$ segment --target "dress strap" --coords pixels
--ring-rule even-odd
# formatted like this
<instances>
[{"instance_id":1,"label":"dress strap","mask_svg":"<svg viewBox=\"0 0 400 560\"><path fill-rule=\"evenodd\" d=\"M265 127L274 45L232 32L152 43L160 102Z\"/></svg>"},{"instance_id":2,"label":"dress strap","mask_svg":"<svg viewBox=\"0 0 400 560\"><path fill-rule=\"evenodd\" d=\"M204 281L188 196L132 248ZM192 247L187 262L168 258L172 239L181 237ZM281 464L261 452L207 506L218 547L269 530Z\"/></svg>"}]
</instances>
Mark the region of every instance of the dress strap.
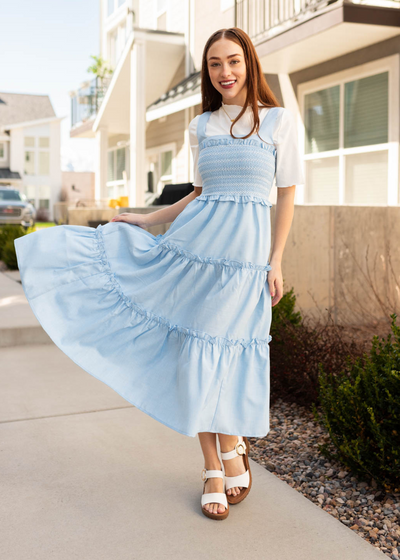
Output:
<instances>
[{"instance_id":1,"label":"dress strap","mask_svg":"<svg viewBox=\"0 0 400 560\"><path fill-rule=\"evenodd\" d=\"M266 115L261 123L258 133L261 138L267 142L274 143L273 136L276 121L280 113L281 107L273 107L268 110Z\"/></svg>"},{"instance_id":2,"label":"dress strap","mask_svg":"<svg viewBox=\"0 0 400 560\"><path fill-rule=\"evenodd\" d=\"M206 136L205 132L207 123L210 117L212 112L210 111L206 111L199 116L197 127L197 133L198 143L202 142L206 137Z\"/></svg>"}]
</instances>

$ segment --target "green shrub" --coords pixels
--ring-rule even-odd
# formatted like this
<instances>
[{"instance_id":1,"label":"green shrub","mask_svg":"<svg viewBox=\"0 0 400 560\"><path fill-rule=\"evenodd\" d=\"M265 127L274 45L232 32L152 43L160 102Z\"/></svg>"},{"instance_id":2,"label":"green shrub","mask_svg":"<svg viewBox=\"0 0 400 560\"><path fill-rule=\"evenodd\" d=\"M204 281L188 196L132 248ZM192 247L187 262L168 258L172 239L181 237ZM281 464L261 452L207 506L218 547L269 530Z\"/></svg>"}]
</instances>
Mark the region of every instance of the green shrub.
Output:
<instances>
[{"instance_id":1,"label":"green shrub","mask_svg":"<svg viewBox=\"0 0 400 560\"><path fill-rule=\"evenodd\" d=\"M319 375L321 415L317 411L314 403L312 408L316 420L326 427L335 451L329 451L327 444L320 446L321 453L330 459L336 459L349 467L352 472L364 478L372 478L388 491L400 491L400 327L396 326L396 314L392 314L391 334L380 342L377 336L373 336L372 349L349 364L349 373L342 372L335 375L331 372L326 374L321 364Z\"/></svg>"},{"instance_id":2,"label":"green shrub","mask_svg":"<svg viewBox=\"0 0 400 560\"><path fill-rule=\"evenodd\" d=\"M2 255L2 259L9 269L18 269L18 265L14 242L12 239L9 239L3 248Z\"/></svg>"},{"instance_id":3,"label":"green shrub","mask_svg":"<svg viewBox=\"0 0 400 560\"><path fill-rule=\"evenodd\" d=\"M302 320L300 312L295 312L296 298L292 287L291 290L283 294L279 304L272 307L272 320L270 332L276 343L280 338L279 334L282 328L288 324L295 326L299 326Z\"/></svg>"},{"instance_id":4,"label":"green shrub","mask_svg":"<svg viewBox=\"0 0 400 560\"><path fill-rule=\"evenodd\" d=\"M0 227L0 258L9 268L18 269L16 256L15 251L14 240L21 237L27 233L25 229L21 226L17 225L4 225Z\"/></svg>"}]
</instances>

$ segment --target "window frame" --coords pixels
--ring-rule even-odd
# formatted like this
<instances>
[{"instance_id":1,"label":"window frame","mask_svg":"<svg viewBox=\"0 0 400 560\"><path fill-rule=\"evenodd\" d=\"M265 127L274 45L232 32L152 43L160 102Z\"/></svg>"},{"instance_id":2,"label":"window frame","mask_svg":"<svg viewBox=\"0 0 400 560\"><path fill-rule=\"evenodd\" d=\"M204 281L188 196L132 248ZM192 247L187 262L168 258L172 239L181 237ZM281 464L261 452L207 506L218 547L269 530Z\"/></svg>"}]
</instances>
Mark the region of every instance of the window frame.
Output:
<instances>
[{"instance_id":1,"label":"window frame","mask_svg":"<svg viewBox=\"0 0 400 560\"><path fill-rule=\"evenodd\" d=\"M32 135L26 134L23 138L23 156L24 166L23 175L29 177L51 177L51 137L49 134L48 136L39 134ZM40 168L40 163L39 161L41 152L45 152L48 153L48 158L49 162L48 173L44 174L39 174ZM35 172L31 174L25 172L25 162L26 152L32 152L34 155L34 162L33 167ZM34 146L25 146L25 137L34 138ZM40 147L40 138L48 138L48 147Z\"/></svg>"},{"instance_id":2,"label":"window frame","mask_svg":"<svg viewBox=\"0 0 400 560\"><path fill-rule=\"evenodd\" d=\"M310 206L317 203L305 202L306 191L308 182L306 161L335 156L339 158L339 205L351 206L360 204L345 203L345 184L346 178L345 159L347 155L370 152L388 151L388 175L387 206L396 206L400 204L399 176L399 67L400 54L396 54L359 65L303 83L298 85L298 98L300 114L300 120L298 128L298 140L299 150L304 163L305 186L302 193L302 203ZM344 83L356 80L382 73L388 71L388 143L350 148L344 148ZM340 85L339 128L339 149L309 154L305 154L305 95L331 87Z\"/></svg>"},{"instance_id":3,"label":"window frame","mask_svg":"<svg viewBox=\"0 0 400 560\"><path fill-rule=\"evenodd\" d=\"M109 181L107 180L106 183L107 198L112 199L116 199L120 196L129 196L128 189L127 180L123 179ZM117 168L117 158L116 154L118 150L125 150L125 172L127 175L128 157L128 151L126 146L114 146L107 149L107 179L108 179L108 158L110 153L113 153L114 163L114 169L116 174ZM118 187L123 186L125 187L123 195L116 196L116 192ZM108 196L108 190L112 188L113 190L113 196Z\"/></svg>"},{"instance_id":4,"label":"window frame","mask_svg":"<svg viewBox=\"0 0 400 560\"><path fill-rule=\"evenodd\" d=\"M167 181L171 181L171 185L172 184L176 183L176 168L177 164L176 157L177 156L176 143L174 142L164 144L160 145L153 148L146 149L145 153L146 163L146 170L149 171L149 158L156 156L158 157L158 166L161 171L161 154L165 152L172 151L171 171L171 175L166 175L160 176L156 185L155 184L155 189L154 194L160 195Z\"/></svg>"}]
</instances>

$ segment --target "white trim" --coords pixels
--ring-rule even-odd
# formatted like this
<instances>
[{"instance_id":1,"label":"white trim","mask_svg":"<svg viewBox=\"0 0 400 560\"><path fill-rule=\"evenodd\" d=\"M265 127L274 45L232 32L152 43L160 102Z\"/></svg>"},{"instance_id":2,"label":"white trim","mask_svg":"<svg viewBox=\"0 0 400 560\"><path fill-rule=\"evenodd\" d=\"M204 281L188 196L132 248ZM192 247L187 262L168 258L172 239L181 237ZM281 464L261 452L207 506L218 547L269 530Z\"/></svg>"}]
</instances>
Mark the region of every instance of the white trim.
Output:
<instances>
[{"instance_id":1,"label":"white trim","mask_svg":"<svg viewBox=\"0 0 400 560\"><path fill-rule=\"evenodd\" d=\"M392 207L399 204L399 132L399 72L400 54L395 54L366 63L310 81L298 85L298 96L302 123L299 129L299 147L304 161L326 157L339 157L339 204L344 204L345 186L345 155L356 153L374 152L384 150L388 151L388 181L387 204ZM388 71L388 143L351 148L344 148L343 114L344 106L344 83L381 73ZM305 154L305 145L304 104L305 96L310 93L331 87L340 86L339 141L339 149L321 153ZM305 166L305 180L307 186L307 166Z\"/></svg>"},{"instance_id":2,"label":"white trim","mask_svg":"<svg viewBox=\"0 0 400 560\"><path fill-rule=\"evenodd\" d=\"M110 97L115 86L118 80L119 75L126 59L130 52L134 39L134 32L132 31L129 36L126 42L125 46L114 71L108 88L107 89L106 94L101 104L99 112L97 114L92 128L93 132L97 131Z\"/></svg>"},{"instance_id":3,"label":"white trim","mask_svg":"<svg viewBox=\"0 0 400 560\"><path fill-rule=\"evenodd\" d=\"M165 10L159 11L157 9L157 4L158 0L153 0L153 12L154 16L153 23L153 28L158 31L157 22L158 18L164 14L166 14L166 30L161 30L166 32L169 28L170 18L169 20L170 8L170 0L165 0L165 4L166 6Z\"/></svg>"},{"instance_id":4,"label":"white trim","mask_svg":"<svg viewBox=\"0 0 400 560\"><path fill-rule=\"evenodd\" d=\"M233 0L220 0L220 11L223 12L224 12L234 7L235 3L235 1Z\"/></svg>"},{"instance_id":5,"label":"white trim","mask_svg":"<svg viewBox=\"0 0 400 560\"><path fill-rule=\"evenodd\" d=\"M105 10L104 29L107 34L111 31L123 21L127 19L128 13L128 1L126 0L125 3L120 6L117 6L118 0L114 0L114 9L112 13L108 16L108 0L105 0Z\"/></svg>"},{"instance_id":6,"label":"white trim","mask_svg":"<svg viewBox=\"0 0 400 560\"><path fill-rule=\"evenodd\" d=\"M190 96L175 102L172 102L160 108L150 110L146 112L146 122L150 122L160 118L164 116L168 116L175 113L194 106L201 104L201 92Z\"/></svg>"},{"instance_id":7,"label":"white trim","mask_svg":"<svg viewBox=\"0 0 400 560\"><path fill-rule=\"evenodd\" d=\"M47 117L49 118L44 118L31 121L27 121L11 124L13 125L3 125L0 129L2 131L10 130L20 128L28 127L60 121L66 118L67 117Z\"/></svg>"}]
</instances>

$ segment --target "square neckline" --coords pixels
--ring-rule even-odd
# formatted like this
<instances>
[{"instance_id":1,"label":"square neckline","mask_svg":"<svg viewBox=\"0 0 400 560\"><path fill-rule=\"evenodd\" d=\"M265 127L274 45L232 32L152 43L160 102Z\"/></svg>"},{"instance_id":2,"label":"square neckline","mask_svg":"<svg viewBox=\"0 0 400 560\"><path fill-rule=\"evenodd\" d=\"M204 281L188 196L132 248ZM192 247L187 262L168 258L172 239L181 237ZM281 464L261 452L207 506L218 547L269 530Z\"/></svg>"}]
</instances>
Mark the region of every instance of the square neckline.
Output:
<instances>
[{"instance_id":1,"label":"square neckline","mask_svg":"<svg viewBox=\"0 0 400 560\"><path fill-rule=\"evenodd\" d=\"M206 136L205 133L206 126L211 115L219 110L218 108L216 111L207 111L201 114L198 122L196 131L198 142L199 148L207 139L229 138L233 141L244 140L248 140L256 138L259 143L264 145L273 147L276 151L275 143L269 143L263 140L259 137L257 133L254 133L247 137L233 138L231 134L220 134L216 135ZM278 109L281 107L269 107L268 111L260 125L258 132L259 133L263 127L271 112L270 109ZM201 123L202 136L202 140L199 140L199 127ZM204 116L204 115L208 115L207 119L205 120ZM203 124L202 119L206 121Z\"/></svg>"}]
</instances>

